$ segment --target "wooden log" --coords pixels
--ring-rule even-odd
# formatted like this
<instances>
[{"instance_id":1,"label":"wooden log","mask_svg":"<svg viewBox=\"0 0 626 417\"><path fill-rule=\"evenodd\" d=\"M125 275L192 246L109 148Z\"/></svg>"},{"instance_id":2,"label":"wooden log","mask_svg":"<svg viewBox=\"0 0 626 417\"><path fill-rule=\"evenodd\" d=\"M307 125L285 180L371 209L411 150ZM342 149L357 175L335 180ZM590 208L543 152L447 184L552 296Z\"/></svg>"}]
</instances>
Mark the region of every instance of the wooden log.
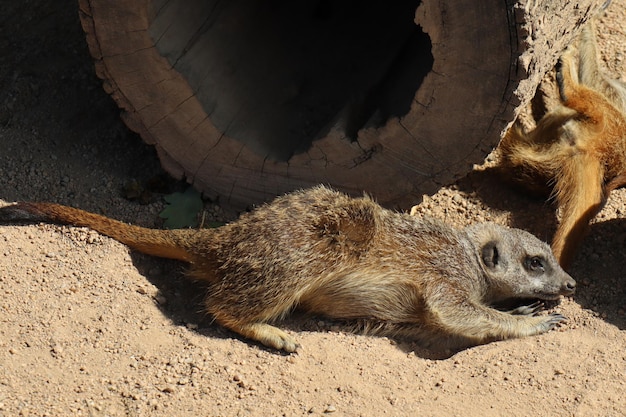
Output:
<instances>
[{"instance_id":1,"label":"wooden log","mask_svg":"<svg viewBox=\"0 0 626 417\"><path fill-rule=\"evenodd\" d=\"M383 204L406 209L441 186L468 172L491 151L520 108L531 99L540 80L589 15L601 4L595 0L570 1L442 0L371 2L317 0L256 2L243 0L79 0L80 15L99 78L124 112L124 121L157 149L164 168L177 178L184 178L206 194L236 208L263 201L292 190L323 182L356 195L366 191Z\"/></svg>"}]
</instances>

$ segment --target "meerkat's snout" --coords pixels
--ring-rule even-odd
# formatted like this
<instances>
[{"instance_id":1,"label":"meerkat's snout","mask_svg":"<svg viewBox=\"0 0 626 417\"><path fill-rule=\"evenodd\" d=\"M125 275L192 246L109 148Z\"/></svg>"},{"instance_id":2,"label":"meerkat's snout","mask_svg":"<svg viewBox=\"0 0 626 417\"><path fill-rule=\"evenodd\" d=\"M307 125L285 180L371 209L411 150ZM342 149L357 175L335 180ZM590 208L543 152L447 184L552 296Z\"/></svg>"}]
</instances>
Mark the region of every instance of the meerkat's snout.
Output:
<instances>
[{"instance_id":1,"label":"meerkat's snout","mask_svg":"<svg viewBox=\"0 0 626 417\"><path fill-rule=\"evenodd\" d=\"M576 281L568 275L566 279L564 281L561 287L561 291L562 295L568 296L574 294L576 289Z\"/></svg>"}]
</instances>

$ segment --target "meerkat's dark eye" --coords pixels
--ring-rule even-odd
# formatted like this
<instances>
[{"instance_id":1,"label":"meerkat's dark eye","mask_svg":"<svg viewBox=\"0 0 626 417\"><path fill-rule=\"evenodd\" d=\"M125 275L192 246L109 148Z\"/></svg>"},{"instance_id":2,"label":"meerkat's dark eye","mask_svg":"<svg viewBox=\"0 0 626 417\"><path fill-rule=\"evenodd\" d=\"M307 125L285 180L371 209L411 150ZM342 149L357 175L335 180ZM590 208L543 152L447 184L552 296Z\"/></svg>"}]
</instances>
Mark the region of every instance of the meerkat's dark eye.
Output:
<instances>
[{"instance_id":1,"label":"meerkat's dark eye","mask_svg":"<svg viewBox=\"0 0 626 417\"><path fill-rule=\"evenodd\" d=\"M527 258L526 263L527 268L532 271L537 272L544 272L545 270L543 260L539 257L530 257L532 258Z\"/></svg>"}]
</instances>

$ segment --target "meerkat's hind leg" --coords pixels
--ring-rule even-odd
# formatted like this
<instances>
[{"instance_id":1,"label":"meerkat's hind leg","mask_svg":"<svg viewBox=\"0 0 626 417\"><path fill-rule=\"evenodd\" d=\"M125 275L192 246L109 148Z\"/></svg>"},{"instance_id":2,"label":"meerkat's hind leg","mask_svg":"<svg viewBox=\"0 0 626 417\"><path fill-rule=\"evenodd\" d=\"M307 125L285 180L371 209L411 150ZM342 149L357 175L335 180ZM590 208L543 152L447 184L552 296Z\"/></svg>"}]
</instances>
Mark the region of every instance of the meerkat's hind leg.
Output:
<instances>
[{"instance_id":1,"label":"meerkat's hind leg","mask_svg":"<svg viewBox=\"0 0 626 417\"><path fill-rule=\"evenodd\" d=\"M572 89L579 84L578 75L575 71L574 58L574 50L569 46L564 52L558 60L556 70L556 79L560 97L562 102L566 104L570 100L570 96L573 92Z\"/></svg>"},{"instance_id":2,"label":"meerkat's hind leg","mask_svg":"<svg viewBox=\"0 0 626 417\"><path fill-rule=\"evenodd\" d=\"M267 316L264 318L244 318L238 317L224 309L214 308L209 308L208 312L213 315L217 323L234 332L249 339L254 340L268 347L279 350L291 353L296 351L299 346L294 338L285 332L272 325L268 324L265 320L270 320L271 316Z\"/></svg>"},{"instance_id":3,"label":"meerkat's hind leg","mask_svg":"<svg viewBox=\"0 0 626 417\"><path fill-rule=\"evenodd\" d=\"M626 111L626 83L619 80L610 78L600 67L600 57L597 44L595 18L592 18L582 29L578 46L579 54L578 75L580 83L589 87L603 94L610 102L623 111ZM609 5L605 3L601 8L602 11Z\"/></svg>"},{"instance_id":4,"label":"meerkat's hind leg","mask_svg":"<svg viewBox=\"0 0 626 417\"><path fill-rule=\"evenodd\" d=\"M579 42L579 55L578 76L581 83L602 92L611 87L610 86L600 69L598 62L598 57L597 44L595 36L596 29L594 19L591 19L582 29Z\"/></svg>"},{"instance_id":5,"label":"meerkat's hind leg","mask_svg":"<svg viewBox=\"0 0 626 417\"><path fill-rule=\"evenodd\" d=\"M268 347L291 353L296 351L299 345L293 337L276 327L266 323L251 323L247 324L240 324L233 326L225 326L239 334L248 338L259 342Z\"/></svg>"},{"instance_id":6,"label":"meerkat's hind leg","mask_svg":"<svg viewBox=\"0 0 626 417\"><path fill-rule=\"evenodd\" d=\"M245 337L259 342L268 347L289 352L295 352L298 345L293 337L269 323L284 318L297 304L301 295L294 286L279 286L280 284L270 287L267 282L259 282L252 279L243 279L232 274L227 274L219 279L209 290L204 301L207 313L213 316L217 323Z\"/></svg>"},{"instance_id":7,"label":"meerkat's hind leg","mask_svg":"<svg viewBox=\"0 0 626 417\"><path fill-rule=\"evenodd\" d=\"M238 334L247 338L258 342L266 346L277 350L281 350L290 353L295 352L299 346L295 339L284 331L270 324L262 322L244 322L218 313L214 313L215 318L218 323L224 327Z\"/></svg>"}]
</instances>

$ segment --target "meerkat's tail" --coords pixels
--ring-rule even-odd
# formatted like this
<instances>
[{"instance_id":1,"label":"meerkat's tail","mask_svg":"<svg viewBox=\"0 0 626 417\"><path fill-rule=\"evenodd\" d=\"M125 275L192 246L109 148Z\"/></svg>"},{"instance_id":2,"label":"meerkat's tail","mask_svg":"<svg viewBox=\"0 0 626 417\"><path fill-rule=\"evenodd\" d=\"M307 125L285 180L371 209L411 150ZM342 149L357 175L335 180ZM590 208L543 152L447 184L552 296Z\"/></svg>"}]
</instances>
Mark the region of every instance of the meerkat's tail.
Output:
<instances>
[{"instance_id":1,"label":"meerkat's tail","mask_svg":"<svg viewBox=\"0 0 626 417\"><path fill-rule=\"evenodd\" d=\"M43 222L65 224L87 227L127 245L140 252L155 256L186 261L193 261L193 255L187 247L189 240L188 236L197 231L189 229L171 230L152 229L131 225L96 214L70 207L52 203L20 202L6 206L0 208L0 222L4 223L23 222L31 223L36 222Z\"/></svg>"}]
</instances>

